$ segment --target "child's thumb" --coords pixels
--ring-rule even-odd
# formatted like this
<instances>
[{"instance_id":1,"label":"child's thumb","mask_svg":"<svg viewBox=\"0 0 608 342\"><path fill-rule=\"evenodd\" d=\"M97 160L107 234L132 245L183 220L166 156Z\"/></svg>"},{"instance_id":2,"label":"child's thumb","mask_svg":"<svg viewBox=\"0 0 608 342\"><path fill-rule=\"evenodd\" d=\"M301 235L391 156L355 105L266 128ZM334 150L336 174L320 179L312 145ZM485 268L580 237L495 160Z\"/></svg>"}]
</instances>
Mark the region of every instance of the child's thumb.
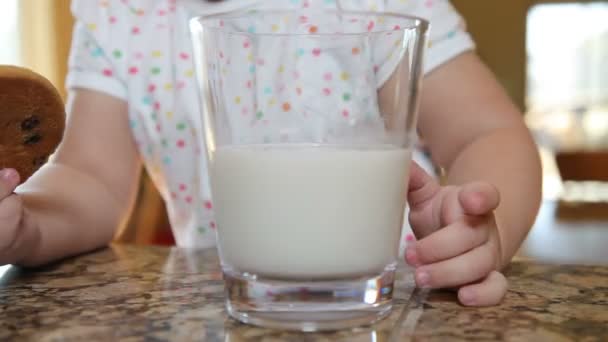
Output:
<instances>
[{"instance_id":1,"label":"child's thumb","mask_svg":"<svg viewBox=\"0 0 608 342\"><path fill-rule=\"evenodd\" d=\"M474 182L462 186L458 196L460 203L465 214L472 215L485 215L496 209L500 202L500 196L496 187L486 182Z\"/></svg>"},{"instance_id":2,"label":"child's thumb","mask_svg":"<svg viewBox=\"0 0 608 342\"><path fill-rule=\"evenodd\" d=\"M408 202L411 209L415 210L419 206L425 203L432 198L441 189L439 183L422 168L416 162L412 161L411 163L408 190Z\"/></svg>"},{"instance_id":3,"label":"child's thumb","mask_svg":"<svg viewBox=\"0 0 608 342\"><path fill-rule=\"evenodd\" d=\"M2 169L0 172L0 200L5 198L12 194L12 193L20 182L20 178L19 174L16 170L12 169Z\"/></svg>"}]
</instances>

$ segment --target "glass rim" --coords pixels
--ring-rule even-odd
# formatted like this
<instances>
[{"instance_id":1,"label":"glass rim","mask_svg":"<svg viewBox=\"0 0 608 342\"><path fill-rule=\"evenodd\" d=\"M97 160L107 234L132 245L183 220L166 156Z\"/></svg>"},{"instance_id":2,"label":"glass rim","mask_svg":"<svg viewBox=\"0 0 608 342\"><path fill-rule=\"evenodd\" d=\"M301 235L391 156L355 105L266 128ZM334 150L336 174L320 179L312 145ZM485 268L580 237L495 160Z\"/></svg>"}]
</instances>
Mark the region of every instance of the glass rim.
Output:
<instances>
[{"instance_id":1,"label":"glass rim","mask_svg":"<svg viewBox=\"0 0 608 342\"><path fill-rule=\"evenodd\" d=\"M206 26L204 23L216 19L224 19L228 20L233 19L244 18L248 15L255 14L291 14L306 13L298 10L257 10L241 11L234 13L220 13L205 15L199 15L195 16L190 19L190 26L191 30L196 26L200 29L216 31L225 31L237 35L242 35L252 37L284 37L288 36L295 37L324 37L347 36L355 36L385 34L398 31L411 29L418 30L423 34L427 32L430 25L429 21L420 17L410 15L391 12L357 11L324 9L322 10L312 10L316 13L325 13L349 15L368 17L379 16L411 21L408 25L399 27L399 29L387 29L375 31L366 31L347 33L299 33L265 32L261 33L235 30L214 26ZM309 13L311 10L305 10Z\"/></svg>"}]
</instances>

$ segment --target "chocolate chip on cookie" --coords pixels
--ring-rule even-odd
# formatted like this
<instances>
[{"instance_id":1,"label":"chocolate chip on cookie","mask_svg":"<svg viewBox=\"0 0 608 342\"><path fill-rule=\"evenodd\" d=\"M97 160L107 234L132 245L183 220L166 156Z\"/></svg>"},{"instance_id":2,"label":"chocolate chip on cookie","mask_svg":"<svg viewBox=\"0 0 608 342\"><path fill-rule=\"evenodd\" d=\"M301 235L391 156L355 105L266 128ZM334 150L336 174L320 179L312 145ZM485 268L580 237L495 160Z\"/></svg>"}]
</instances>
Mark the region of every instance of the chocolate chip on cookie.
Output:
<instances>
[{"instance_id":1,"label":"chocolate chip on cookie","mask_svg":"<svg viewBox=\"0 0 608 342\"><path fill-rule=\"evenodd\" d=\"M0 66L0 169L7 168L14 168L20 173L22 183L47 162L48 158L55 150L62 138L65 125L65 112L63 100L55 87L45 78L30 70L12 66Z\"/></svg>"},{"instance_id":2,"label":"chocolate chip on cookie","mask_svg":"<svg viewBox=\"0 0 608 342\"><path fill-rule=\"evenodd\" d=\"M45 164L47 162L48 158L48 156L38 156L40 157L35 157L33 160L33 166L38 168Z\"/></svg>"},{"instance_id":3,"label":"chocolate chip on cookie","mask_svg":"<svg viewBox=\"0 0 608 342\"><path fill-rule=\"evenodd\" d=\"M40 120L35 114L24 119L21 123L21 127L22 131L30 131L39 126L40 124Z\"/></svg>"}]
</instances>

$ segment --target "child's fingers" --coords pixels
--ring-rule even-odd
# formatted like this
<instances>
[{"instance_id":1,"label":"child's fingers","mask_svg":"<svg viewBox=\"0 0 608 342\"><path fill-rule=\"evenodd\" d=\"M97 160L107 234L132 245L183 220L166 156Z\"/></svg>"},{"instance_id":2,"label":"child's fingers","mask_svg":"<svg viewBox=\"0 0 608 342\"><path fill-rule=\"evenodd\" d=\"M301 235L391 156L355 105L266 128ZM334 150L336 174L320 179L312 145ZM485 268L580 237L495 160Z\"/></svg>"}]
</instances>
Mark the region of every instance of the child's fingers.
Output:
<instances>
[{"instance_id":1,"label":"child's fingers","mask_svg":"<svg viewBox=\"0 0 608 342\"><path fill-rule=\"evenodd\" d=\"M459 286L478 281L494 270L497 264L498 260L495 250L490 244L487 243L466 253L450 259L419 267L416 271L415 277L417 286L425 288L443 288Z\"/></svg>"},{"instance_id":2,"label":"child's fingers","mask_svg":"<svg viewBox=\"0 0 608 342\"><path fill-rule=\"evenodd\" d=\"M406 260L410 265L415 266L434 263L451 258L455 257L482 245L488 240L489 234L489 229L481 229L477 227L482 219L478 217L469 217L457 221L444 228L439 230L409 246L406 251Z\"/></svg>"},{"instance_id":3,"label":"child's fingers","mask_svg":"<svg viewBox=\"0 0 608 342\"><path fill-rule=\"evenodd\" d=\"M459 301L466 306L491 306L499 304L507 293L508 285L506 278L500 273L496 271L493 271L485 278L481 282L465 286L459 289L458 294Z\"/></svg>"},{"instance_id":4,"label":"child's fingers","mask_svg":"<svg viewBox=\"0 0 608 342\"><path fill-rule=\"evenodd\" d=\"M440 185L434 178L427 174L425 170L421 168L418 164L412 161L410 171L410 175L408 189L408 202L413 211L418 206L423 204L433 197L440 189Z\"/></svg>"},{"instance_id":5,"label":"child's fingers","mask_svg":"<svg viewBox=\"0 0 608 342\"><path fill-rule=\"evenodd\" d=\"M484 215L494 210L498 207L500 200L500 196L497 188L490 184L485 182L474 182L463 186L459 193L459 201L465 213L471 215Z\"/></svg>"},{"instance_id":6,"label":"child's fingers","mask_svg":"<svg viewBox=\"0 0 608 342\"><path fill-rule=\"evenodd\" d=\"M15 189L19 183L20 179L19 175L17 171L13 169L2 169L0 172L0 201L12 194Z\"/></svg>"}]
</instances>

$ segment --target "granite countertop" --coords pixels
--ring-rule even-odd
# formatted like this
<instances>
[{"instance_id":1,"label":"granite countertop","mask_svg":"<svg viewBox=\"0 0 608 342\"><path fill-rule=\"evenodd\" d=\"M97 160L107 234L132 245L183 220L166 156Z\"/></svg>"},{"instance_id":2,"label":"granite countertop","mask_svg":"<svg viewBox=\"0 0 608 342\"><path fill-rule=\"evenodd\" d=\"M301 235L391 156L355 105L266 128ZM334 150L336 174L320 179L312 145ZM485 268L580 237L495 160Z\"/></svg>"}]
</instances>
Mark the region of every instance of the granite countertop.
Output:
<instances>
[{"instance_id":1,"label":"granite countertop","mask_svg":"<svg viewBox=\"0 0 608 342\"><path fill-rule=\"evenodd\" d=\"M374 326L330 333L304 334L268 330L242 325L226 317L223 305L223 284L216 254L213 250L201 251L193 250L115 245L108 249L72 259L36 271L11 268L0 278L0 340L65 341L118 341L161 340L184 341L192 340L217 341L390 341L424 340L437 341L477 340L556 341L608 341L608 267L589 266L545 265L523 260L514 261L507 272L510 281L510 291L501 306L480 309L464 308L457 303L453 293L415 290L411 273L405 266L399 270L395 310L387 319Z\"/></svg>"}]
</instances>

